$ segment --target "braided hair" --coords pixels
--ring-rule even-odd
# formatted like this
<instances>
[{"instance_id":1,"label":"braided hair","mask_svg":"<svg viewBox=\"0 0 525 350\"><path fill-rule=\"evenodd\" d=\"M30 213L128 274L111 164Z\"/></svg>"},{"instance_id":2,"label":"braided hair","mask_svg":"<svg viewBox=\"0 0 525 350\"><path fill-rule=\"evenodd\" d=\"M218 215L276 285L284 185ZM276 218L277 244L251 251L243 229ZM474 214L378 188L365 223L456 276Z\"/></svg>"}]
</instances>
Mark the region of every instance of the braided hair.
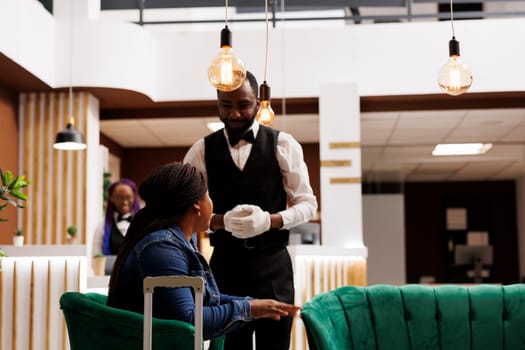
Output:
<instances>
[{"instance_id":1,"label":"braided hair","mask_svg":"<svg viewBox=\"0 0 525 350\"><path fill-rule=\"evenodd\" d=\"M136 213L131 222L129 228L121 246L111 274L108 297L108 305L114 305L116 292L120 272L129 253L140 240L150 233L177 225L187 210L202 198L207 191L207 185L203 174L192 165L178 162L173 162L161 166L152 172L141 184L139 188L140 197L145 201L146 205Z\"/></svg>"}]
</instances>

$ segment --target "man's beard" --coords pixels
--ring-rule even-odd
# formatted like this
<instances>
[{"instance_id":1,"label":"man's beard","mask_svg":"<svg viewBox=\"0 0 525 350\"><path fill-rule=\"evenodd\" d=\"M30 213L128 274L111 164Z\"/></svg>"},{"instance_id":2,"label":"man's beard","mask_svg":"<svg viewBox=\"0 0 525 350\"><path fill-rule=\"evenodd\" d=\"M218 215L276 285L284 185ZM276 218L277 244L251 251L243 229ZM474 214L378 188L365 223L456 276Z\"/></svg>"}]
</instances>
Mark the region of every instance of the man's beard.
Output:
<instances>
[{"instance_id":1,"label":"man's beard","mask_svg":"<svg viewBox=\"0 0 525 350\"><path fill-rule=\"evenodd\" d=\"M257 111L256 110L253 116L252 115L251 121L245 123L245 124L242 128L238 129L233 129L228 126L228 124L223 121L224 126L229 136L230 135L240 135L246 132L253 124L254 123Z\"/></svg>"}]
</instances>

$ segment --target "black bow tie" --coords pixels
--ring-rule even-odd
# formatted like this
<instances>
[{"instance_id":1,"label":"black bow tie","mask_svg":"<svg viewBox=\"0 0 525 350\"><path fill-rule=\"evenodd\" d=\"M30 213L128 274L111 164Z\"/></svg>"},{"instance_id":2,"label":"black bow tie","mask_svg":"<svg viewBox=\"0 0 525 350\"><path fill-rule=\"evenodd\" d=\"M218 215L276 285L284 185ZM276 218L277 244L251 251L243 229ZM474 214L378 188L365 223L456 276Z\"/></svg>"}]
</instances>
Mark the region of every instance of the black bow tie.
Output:
<instances>
[{"instance_id":1,"label":"black bow tie","mask_svg":"<svg viewBox=\"0 0 525 350\"><path fill-rule=\"evenodd\" d=\"M122 215L118 215L117 220L117 222L124 221L126 221L131 222L132 218L132 216L123 217Z\"/></svg>"},{"instance_id":2,"label":"black bow tie","mask_svg":"<svg viewBox=\"0 0 525 350\"><path fill-rule=\"evenodd\" d=\"M253 143L255 139L253 132L253 130L248 130L248 131L241 134L236 134L228 135L229 142L232 147L234 147L241 139L247 141L245 142Z\"/></svg>"}]
</instances>

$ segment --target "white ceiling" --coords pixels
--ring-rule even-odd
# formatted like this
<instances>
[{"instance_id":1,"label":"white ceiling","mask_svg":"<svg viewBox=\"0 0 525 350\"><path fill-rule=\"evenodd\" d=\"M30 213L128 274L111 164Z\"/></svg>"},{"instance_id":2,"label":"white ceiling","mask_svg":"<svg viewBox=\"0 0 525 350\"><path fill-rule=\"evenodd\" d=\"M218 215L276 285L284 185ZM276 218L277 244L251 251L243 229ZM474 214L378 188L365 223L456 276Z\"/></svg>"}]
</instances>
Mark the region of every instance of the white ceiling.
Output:
<instances>
[{"instance_id":1,"label":"white ceiling","mask_svg":"<svg viewBox=\"0 0 525 350\"><path fill-rule=\"evenodd\" d=\"M361 114L362 169L364 181L382 182L393 181L460 181L483 180L504 180L513 179L525 173L525 109L477 109L472 110L420 111L398 112L373 112ZM106 135L125 148L190 146L193 142L209 133L206 124L210 121L219 121L216 116L204 118L137 119L101 120L101 131ZM318 114L277 117L273 127L292 133L300 143L317 143L319 139ZM490 142L495 145L485 155L432 157L431 152L436 143L460 143L462 142Z\"/></svg>"}]
</instances>

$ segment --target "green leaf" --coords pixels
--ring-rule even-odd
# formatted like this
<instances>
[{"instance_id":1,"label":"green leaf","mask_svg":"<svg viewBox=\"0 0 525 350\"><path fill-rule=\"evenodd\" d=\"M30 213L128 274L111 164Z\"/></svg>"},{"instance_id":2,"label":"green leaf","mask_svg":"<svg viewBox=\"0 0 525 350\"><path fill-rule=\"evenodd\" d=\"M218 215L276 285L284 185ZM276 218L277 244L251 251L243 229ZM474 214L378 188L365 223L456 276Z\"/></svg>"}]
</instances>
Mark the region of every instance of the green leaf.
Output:
<instances>
[{"instance_id":1,"label":"green leaf","mask_svg":"<svg viewBox=\"0 0 525 350\"><path fill-rule=\"evenodd\" d=\"M19 181L17 188L20 189L26 187L30 184L31 184L31 181Z\"/></svg>"},{"instance_id":2,"label":"green leaf","mask_svg":"<svg viewBox=\"0 0 525 350\"><path fill-rule=\"evenodd\" d=\"M17 188L17 187L19 180L19 176L17 176L9 185L8 187L11 191L13 188Z\"/></svg>"},{"instance_id":3,"label":"green leaf","mask_svg":"<svg viewBox=\"0 0 525 350\"><path fill-rule=\"evenodd\" d=\"M5 209L7 206L11 205L17 208L24 208L24 205L18 202L23 202L28 200L28 196L20 191L22 189L32 183L26 180L24 175L17 176L15 177L11 171L7 170L4 172L0 167L0 211ZM8 219L4 218L0 218L0 222L8 221Z\"/></svg>"},{"instance_id":4,"label":"green leaf","mask_svg":"<svg viewBox=\"0 0 525 350\"><path fill-rule=\"evenodd\" d=\"M4 186L11 184L11 183L13 179L13 175L11 171L7 170L5 174L6 184Z\"/></svg>"},{"instance_id":5,"label":"green leaf","mask_svg":"<svg viewBox=\"0 0 525 350\"><path fill-rule=\"evenodd\" d=\"M27 195L24 194L18 191L14 190L10 193L10 194L15 197L19 199L24 200L24 201L28 199Z\"/></svg>"}]
</instances>

